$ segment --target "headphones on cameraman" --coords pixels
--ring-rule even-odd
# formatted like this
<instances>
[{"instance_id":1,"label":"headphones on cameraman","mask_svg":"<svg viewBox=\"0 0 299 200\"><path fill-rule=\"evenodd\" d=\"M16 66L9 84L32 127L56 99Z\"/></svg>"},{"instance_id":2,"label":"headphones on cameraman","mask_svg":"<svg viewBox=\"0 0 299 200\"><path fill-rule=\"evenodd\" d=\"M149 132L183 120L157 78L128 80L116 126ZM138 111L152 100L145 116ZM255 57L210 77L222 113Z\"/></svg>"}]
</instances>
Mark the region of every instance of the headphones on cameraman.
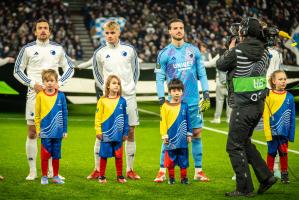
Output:
<instances>
[{"instance_id":1,"label":"headphones on cameraman","mask_svg":"<svg viewBox=\"0 0 299 200\"><path fill-rule=\"evenodd\" d=\"M241 24L240 22L240 27L239 31L241 36L246 36L248 35L249 27L249 22L253 20L255 20L260 24L260 22L257 18L253 17L247 17L246 19L242 20ZM264 33L261 24L260 26L261 28L260 27L261 31L259 32L261 32L261 36L262 38L264 37Z\"/></svg>"}]
</instances>

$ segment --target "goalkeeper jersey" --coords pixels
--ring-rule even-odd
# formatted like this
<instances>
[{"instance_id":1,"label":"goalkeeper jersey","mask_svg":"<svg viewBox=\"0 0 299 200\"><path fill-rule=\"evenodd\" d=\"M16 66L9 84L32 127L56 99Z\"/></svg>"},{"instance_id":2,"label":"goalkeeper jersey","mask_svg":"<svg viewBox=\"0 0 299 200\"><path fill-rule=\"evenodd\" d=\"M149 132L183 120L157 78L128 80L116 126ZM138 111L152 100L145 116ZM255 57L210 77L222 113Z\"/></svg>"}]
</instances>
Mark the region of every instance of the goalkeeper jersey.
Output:
<instances>
[{"instance_id":1,"label":"goalkeeper jersey","mask_svg":"<svg viewBox=\"0 0 299 200\"><path fill-rule=\"evenodd\" d=\"M168 150L180 148L188 148L187 139L187 135L192 136L192 132L191 123L189 116L188 105L185 103L170 103L167 101L162 105L161 110L160 133L162 137L162 139L167 138L168 138L169 144L165 146L167 151Z\"/></svg>"},{"instance_id":2,"label":"goalkeeper jersey","mask_svg":"<svg viewBox=\"0 0 299 200\"><path fill-rule=\"evenodd\" d=\"M202 91L209 91L207 77L205 68L203 64L202 57L199 49L191 44L185 42L181 47L177 47L172 44L170 44L160 51L158 56L155 70L156 76L156 82L158 97L164 97L164 84L165 78L168 84L171 79L177 78L183 82L184 86L184 93L182 99L185 102L189 105L198 105L199 99L199 95L198 80L200 80Z\"/></svg>"},{"instance_id":3,"label":"goalkeeper jersey","mask_svg":"<svg viewBox=\"0 0 299 200\"><path fill-rule=\"evenodd\" d=\"M103 142L109 142L116 141L121 142L124 135L127 136L128 134L129 127L128 122L128 116L126 111L127 103L126 105L126 100L122 97L113 98L101 97L98 102L97 104L97 108L95 118L95 126L96 134L102 134Z\"/></svg>"},{"instance_id":4,"label":"goalkeeper jersey","mask_svg":"<svg viewBox=\"0 0 299 200\"><path fill-rule=\"evenodd\" d=\"M264 130L267 141L271 141L273 136L278 136L276 135L285 136L289 141L294 142L296 118L295 110L294 97L288 92L281 93L277 93L271 90L269 94L266 98L265 103L263 116L264 124Z\"/></svg>"},{"instance_id":5,"label":"goalkeeper jersey","mask_svg":"<svg viewBox=\"0 0 299 200\"><path fill-rule=\"evenodd\" d=\"M43 90L36 95L35 120L36 131L40 136L42 138L62 138L64 133L67 133L67 116L68 114L66 100L65 96L62 92L58 91L52 95L47 95Z\"/></svg>"}]
</instances>

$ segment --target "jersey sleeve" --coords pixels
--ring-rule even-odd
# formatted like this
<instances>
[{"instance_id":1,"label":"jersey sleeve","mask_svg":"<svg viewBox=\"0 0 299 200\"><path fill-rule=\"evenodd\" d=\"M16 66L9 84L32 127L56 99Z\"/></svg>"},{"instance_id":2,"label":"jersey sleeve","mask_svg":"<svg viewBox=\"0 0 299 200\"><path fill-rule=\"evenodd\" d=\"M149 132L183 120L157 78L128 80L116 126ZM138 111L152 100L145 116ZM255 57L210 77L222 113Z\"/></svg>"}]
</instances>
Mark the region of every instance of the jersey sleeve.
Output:
<instances>
[{"instance_id":1,"label":"jersey sleeve","mask_svg":"<svg viewBox=\"0 0 299 200\"><path fill-rule=\"evenodd\" d=\"M264 110L263 115L264 128L264 132L266 139L266 141L270 141L272 140L272 136L270 124L271 111L270 110L270 98L268 95L265 100Z\"/></svg>"},{"instance_id":2,"label":"jersey sleeve","mask_svg":"<svg viewBox=\"0 0 299 200\"><path fill-rule=\"evenodd\" d=\"M18 81L24 85L25 85L32 88L34 87L35 83L34 81L29 79L28 77L24 72L28 64L29 58L27 55L26 47L23 47L19 53L16 60L14 68L14 76Z\"/></svg>"},{"instance_id":3,"label":"jersey sleeve","mask_svg":"<svg viewBox=\"0 0 299 200\"><path fill-rule=\"evenodd\" d=\"M164 83L166 78L166 74L167 58L165 54L165 50L162 50L159 54L157 60L155 71L156 75L156 82L157 94L159 98L165 96Z\"/></svg>"},{"instance_id":4,"label":"jersey sleeve","mask_svg":"<svg viewBox=\"0 0 299 200\"><path fill-rule=\"evenodd\" d=\"M129 130L128 117L127 108L127 104L125 100L124 99L123 112L124 110L123 116L124 114L124 125L123 134L124 136L128 136Z\"/></svg>"},{"instance_id":5,"label":"jersey sleeve","mask_svg":"<svg viewBox=\"0 0 299 200\"><path fill-rule=\"evenodd\" d=\"M63 48L61 46L62 50L62 53L59 62L59 64L62 68L64 72L61 77L58 83L59 86L63 85L66 81L72 77L74 73L74 67L72 62L70 58L65 52Z\"/></svg>"},{"instance_id":6,"label":"jersey sleeve","mask_svg":"<svg viewBox=\"0 0 299 200\"><path fill-rule=\"evenodd\" d=\"M68 123L68 115L67 104L65 95L62 93L61 92L62 96L62 108L63 124L63 133L67 133Z\"/></svg>"},{"instance_id":7,"label":"jersey sleeve","mask_svg":"<svg viewBox=\"0 0 299 200\"><path fill-rule=\"evenodd\" d=\"M192 136L193 134L192 133L192 129L190 115L189 110L187 104L186 107L186 113L187 127L187 136Z\"/></svg>"},{"instance_id":8,"label":"jersey sleeve","mask_svg":"<svg viewBox=\"0 0 299 200\"><path fill-rule=\"evenodd\" d=\"M96 135L101 135L102 133L102 126L101 128L102 123L103 111L103 107L102 98L100 98L97 104L97 107L95 117L95 125Z\"/></svg>"},{"instance_id":9,"label":"jersey sleeve","mask_svg":"<svg viewBox=\"0 0 299 200\"><path fill-rule=\"evenodd\" d=\"M160 123L160 132L162 139L168 138L167 129L166 114L165 103L164 103L161 108L161 111L160 116L161 114L160 118L161 116Z\"/></svg>"},{"instance_id":10,"label":"jersey sleeve","mask_svg":"<svg viewBox=\"0 0 299 200\"><path fill-rule=\"evenodd\" d=\"M35 115L34 119L36 130L37 135L41 134L40 133L40 129L41 117L41 98L40 93L36 95L35 111Z\"/></svg>"},{"instance_id":11,"label":"jersey sleeve","mask_svg":"<svg viewBox=\"0 0 299 200\"><path fill-rule=\"evenodd\" d=\"M193 48L195 49L196 68L196 71L197 77L201 84L202 91L204 92L209 91L207 75L206 74L205 66L204 66L202 58L198 48L197 47Z\"/></svg>"},{"instance_id":12,"label":"jersey sleeve","mask_svg":"<svg viewBox=\"0 0 299 200\"><path fill-rule=\"evenodd\" d=\"M103 83L104 85L103 76L103 66L100 64L99 51L96 51L93 56L93 73L95 81L99 88L103 90Z\"/></svg>"},{"instance_id":13,"label":"jersey sleeve","mask_svg":"<svg viewBox=\"0 0 299 200\"><path fill-rule=\"evenodd\" d=\"M132 48L133 50L133 54L131 62L132 69L133 75L133 77L135 84L136 85L139 78L140 72L140 68L139 64L138 57L137 53L134 48Z\"/></svg>"},{"instance_id":14,"label":"jersey sleeve","mask_svg":"<svg viewBox=\"0 0 299 200\"><path fill-rule=\"evenodd\" d=\"M291 95L290 101L291 109L291 119L290 126L289 141L294 142L295 133L296 127L295 128L296 124L296 112L294 100L293 96Z\"/></svg>"}]
</instances>

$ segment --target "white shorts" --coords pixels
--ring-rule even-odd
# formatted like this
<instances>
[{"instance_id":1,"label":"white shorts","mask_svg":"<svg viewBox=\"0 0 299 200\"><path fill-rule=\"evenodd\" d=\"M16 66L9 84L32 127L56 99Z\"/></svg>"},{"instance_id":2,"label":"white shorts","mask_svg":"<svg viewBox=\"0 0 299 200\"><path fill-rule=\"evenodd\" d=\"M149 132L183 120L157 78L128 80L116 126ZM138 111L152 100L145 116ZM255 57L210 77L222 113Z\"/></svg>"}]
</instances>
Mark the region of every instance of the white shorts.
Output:
<instances>
[{"instance_id":1,"label":"white shorts","mask_svg":"<svg viewBox=\"0 0 299 200\"><path fill-rule=\"evenodd\" d=\"M129 126L135 126L139 125L139 119L137 105L137 101L136 96L122 96L126 99L127 105L128 120Z\"/></svg>"},{"instance_id":2,"label":"white shorts","mask_svg":"<svg viewBox=\"0 0 299 200\"><path fill-rule=\"evenodd\" d=\"M35 110L36 96L36 92L34 90L30 89L28 89L26 102L26 106L25 117L27 121L27 125L34 125L34 118Z\"/></svg>"}]
</instances>

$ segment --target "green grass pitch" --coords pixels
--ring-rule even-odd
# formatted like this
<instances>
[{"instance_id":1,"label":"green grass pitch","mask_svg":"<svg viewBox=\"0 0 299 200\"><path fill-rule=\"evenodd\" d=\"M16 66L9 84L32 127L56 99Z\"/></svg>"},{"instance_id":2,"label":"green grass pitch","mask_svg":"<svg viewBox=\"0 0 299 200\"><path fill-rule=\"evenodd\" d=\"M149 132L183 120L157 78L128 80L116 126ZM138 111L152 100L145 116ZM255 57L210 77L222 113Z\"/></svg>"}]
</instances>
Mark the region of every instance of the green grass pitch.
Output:
<instances>
[{"instance_id":1,"label":"green grass pitch","mask_svg":"<svg viewBox=\"0 0 299 200\"><path fill-rule=\"evenodd\" d=\"M138 181L129 181L125 184L120 184L116 182L114 159L109 159L106 176L109 183L102 185L95 181L90 181L85 178L92 170L94 165L93 156L93 147L95 139L94 122L94 115L95 105L69 105L69 121L68 138L63 141L60 174L66 177L66 183L62 185L40 185L40 164L39 153L37 162L39 178L35 181L25 181L28 171L28 167L25 154L26 127L23 112L0 113L0 172L5 178L0 184L0 199L214 199L228 199L224 196L225 192L234 190L235 182L231 180L233 173L225 148L227 136L208 130L203 129L203 169L211 181L206 183L192 181L194 173L192 156L190 153L190 166L188 170L188 176L190 180L190 185L183 185L177 182L174 186L166 183L158 184L153 182L159 167L159 158L161 143L159 132L159 117L151 114L140 112L140 125L136 130L137 150L134 167L142 179ZM254 199L299 199L299 154L289 153L290 180L290 185L284 185L279 182L263 195L257 195ZM229 130L225 121L218 125L208 123L213 117L213 109L204 114L206 127L224 131ZM153 112L158 113L159 109L156 103L138 103L139 108ZM265 159L267 150L266 146L259 144L255 144ZM262 132L255 132L253 138L265 142L264 136ZM299 151L298 134L295 143L290 143L290 149ZM258 187L258 183L254 175L255 192ZM179 168L176 166L176 176L179 180ZM125 159L124 161L124 172L125 170ZM297 133L299 128L297 123Z\"/></svg>"}]
</instances>

